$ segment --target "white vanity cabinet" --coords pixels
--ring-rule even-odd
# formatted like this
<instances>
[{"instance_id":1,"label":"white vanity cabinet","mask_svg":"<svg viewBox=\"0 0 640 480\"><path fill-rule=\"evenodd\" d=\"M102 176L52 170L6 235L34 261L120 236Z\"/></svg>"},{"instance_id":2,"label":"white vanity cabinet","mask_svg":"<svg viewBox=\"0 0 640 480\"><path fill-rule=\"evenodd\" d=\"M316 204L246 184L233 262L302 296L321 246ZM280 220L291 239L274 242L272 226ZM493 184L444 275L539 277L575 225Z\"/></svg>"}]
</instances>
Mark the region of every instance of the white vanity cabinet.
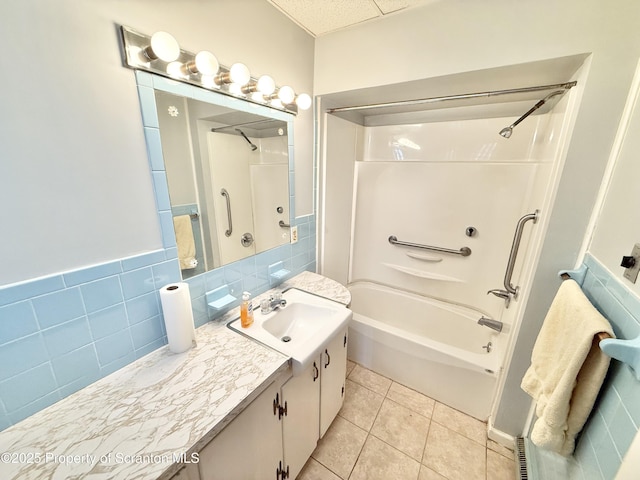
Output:
<instances>
[{"instance_id":1,"label":"white vanity cabinet","mask_svg":"<svg viewBox=\"0 0 640 480\"><path fill-rule=\"evenodd\" d=\"M347 354L347 329L345 329L333 338L325 348L321 355L321 363L320 374L321 378L320 399L320 437L323 437L329 427L342 406L344 398Z\"/></svg>"},{"instance_id":2,"label":"white vanity cabinet","mask_svg":"<svg viewBox=\"0 0 640 480\"><path fill-rule=\"evenodd\" d=\"M343 402L346 368L347 334L346 328L332 339L308 368L299 375L285 374L275 381L262 393L208 444L199 452L199 475L202 480L276 480L295 479L342 406Z\"/></svg>"},{"instance_id":3,"label":"white vanity cabinet","mask_svg":"<svg viewBox=\"0 0 640 480\"><path fill-rule=\"evenodd\" d=\"M282 378L275 381L262 393L209 443L200 451L199 460L200 478L204 480L229 480L233 479L252 480L277 480L282 478L279 472L282 467L282 427L279 410L280 391L283 383Z\"/></svg>"},{"instance_id":4,"label":"white vanity cabinet","mask_svg":"<svg viewBox=\"0 0 640 480\"><path fill-rule=\"evenodd\" d=\"M320 414L320 356L300 375L291 378L282 386L282 398L287 412L283 418L283 443L285 471L289 471L289 478L293 479L298 475L316 447L319 437L318 429Z\"/></svg>"},{"instance_id":5,"label":"white vanity cabinet","mask_svg":"<svg viewBox=\"0 0 640 480\"><path fill-rule=\"evenodd\" d=\"M191 463L181 468L176 474L171 477L171 480L200 480L199 470L197 463Z\"/></svg>"}]
</instances>

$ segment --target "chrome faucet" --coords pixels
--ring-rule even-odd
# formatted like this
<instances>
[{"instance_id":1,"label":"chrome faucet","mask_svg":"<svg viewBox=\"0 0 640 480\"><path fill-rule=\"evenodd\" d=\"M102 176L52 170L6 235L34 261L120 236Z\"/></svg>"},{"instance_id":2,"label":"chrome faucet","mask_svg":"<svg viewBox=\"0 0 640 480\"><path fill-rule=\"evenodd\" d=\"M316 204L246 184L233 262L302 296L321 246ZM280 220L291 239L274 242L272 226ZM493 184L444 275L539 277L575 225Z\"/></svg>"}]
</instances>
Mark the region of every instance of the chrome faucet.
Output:
<instances>
[{"instance_id":1,"label":"chrome faucet","mask_svg":"<svg viewBox=\"0 0 640 480\"><path fill-rule=\"evenodd\" d=\"M477 323L480 325L485 326L494 330L498 332L501 332L503 327L503 322L499 321L482 316L478 321Z\"/></svg>"},{"instance_id":2,"label":"chrome faucet","mask_svg":"<svg viewBox=\"0 0 640 480\"><path fill-rule=\"evenodd\" d=\"M497 289L492 289L487 292L487 294L492 294L504 300L506 304L506 308L508 308L511 299L511 295L507 290Z\"/></svg>"},{"instance_id":3,"label":"chrome faucet","mask_svg":"<svg viewBox=\"0 0 640 480\"><path fill-rule=\"evenodd\" d=\"M261 312L264 316L269 313L278 308L286 306L286 300L282 298L282 293L279 292L272 295L267 299L264 299L260 302Z\"/></svg>"}]
</instances>

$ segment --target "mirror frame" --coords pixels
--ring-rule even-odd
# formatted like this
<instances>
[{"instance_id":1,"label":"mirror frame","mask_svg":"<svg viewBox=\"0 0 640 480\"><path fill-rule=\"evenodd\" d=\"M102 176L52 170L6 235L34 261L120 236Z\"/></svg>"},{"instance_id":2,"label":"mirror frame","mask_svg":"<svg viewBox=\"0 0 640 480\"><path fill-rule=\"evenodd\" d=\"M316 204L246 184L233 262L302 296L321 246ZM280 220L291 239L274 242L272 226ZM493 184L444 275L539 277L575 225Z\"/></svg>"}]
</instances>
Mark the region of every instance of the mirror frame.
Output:
<instances>
[{"instance_id":1,"label":"mirror frame","mask_svg":"<svg viewBox=\"0 0 640 480\"><path fill-rule=\"evenodd\" d=\"M160 91L208 103L284 121L287 125L289 200L289 225L295 225L295 198L293 132L294 114L249 102L239 98L229 96L199 87L171 80L164 77L146 72L135 71L148 156L152 173L158 214L162 233L164 250L173 250L166 256L177 260L177 247L163 153L161 143L155 96L155 91ZM223 265L189 278L190 281L225 268ZM251 255L230 265L279 248L275 247L264 252ZM291 245L285 242L285 246Z\"/></svg>"}]
</instances>

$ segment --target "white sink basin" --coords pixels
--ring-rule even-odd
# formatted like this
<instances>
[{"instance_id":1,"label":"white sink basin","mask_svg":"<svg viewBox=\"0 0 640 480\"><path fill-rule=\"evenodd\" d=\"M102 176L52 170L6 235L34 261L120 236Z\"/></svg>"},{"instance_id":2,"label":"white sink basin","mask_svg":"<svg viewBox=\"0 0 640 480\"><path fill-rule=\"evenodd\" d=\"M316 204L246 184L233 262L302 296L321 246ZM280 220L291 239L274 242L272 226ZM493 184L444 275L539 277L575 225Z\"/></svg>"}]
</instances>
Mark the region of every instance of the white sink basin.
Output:
<instances>
[{"instance_id":1,"label":"white sink basin","mask_svg":"<svg viewBox=\"0 0 640 480\"><path fill-rule=\"evenodd\" d=\"M292 358L293 375L297 375L306 369L320 353L322 349L338 332L342 331L352 317L352 312L340 303L293 288L283 293L282 298L286 301L286 305L264 315L261 312L259 306L254 310L254 324L247 328L242 328L238 318L228 324L229 328L254 339Z\"/></svg>"}]
</instances>

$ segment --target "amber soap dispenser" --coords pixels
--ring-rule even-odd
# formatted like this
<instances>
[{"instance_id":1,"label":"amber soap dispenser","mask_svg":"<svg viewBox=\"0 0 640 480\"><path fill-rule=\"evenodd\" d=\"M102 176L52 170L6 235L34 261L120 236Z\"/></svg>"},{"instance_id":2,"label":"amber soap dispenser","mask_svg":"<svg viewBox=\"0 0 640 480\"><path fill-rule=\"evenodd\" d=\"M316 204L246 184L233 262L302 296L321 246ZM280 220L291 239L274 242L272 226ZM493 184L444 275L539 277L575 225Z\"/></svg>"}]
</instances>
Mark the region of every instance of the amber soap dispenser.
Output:
<instances>
[{"instance_id":1,"label":"amber soap dispenser","mask_svg":"<svg viewBox=\"0 0 640 480\"><path fill-rule=\"evenodd\" d=\"M242 328L246 328L250 327L253 323L254 319L253 311L253 307L249 292L243 292L240 315L241 319L241 324Z\"/></svg>"}]
</instances>

